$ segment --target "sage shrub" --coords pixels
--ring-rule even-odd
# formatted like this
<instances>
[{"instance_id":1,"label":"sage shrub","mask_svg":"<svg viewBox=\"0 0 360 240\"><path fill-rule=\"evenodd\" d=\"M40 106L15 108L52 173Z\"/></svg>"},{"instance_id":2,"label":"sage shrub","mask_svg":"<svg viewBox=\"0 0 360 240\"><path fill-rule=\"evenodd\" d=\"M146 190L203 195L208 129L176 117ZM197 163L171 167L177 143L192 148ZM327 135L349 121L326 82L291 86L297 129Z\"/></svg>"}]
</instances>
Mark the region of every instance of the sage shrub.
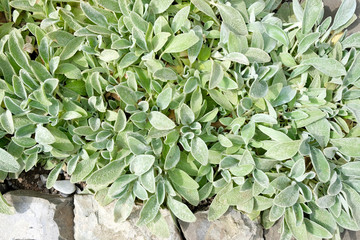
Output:
<instances>
[{"instance_id":1,"label":"sage shrub","mask_svg":"<svg viewBox=\"0 0 360 240\"><path fill-rule=\"evenodd\" d=\"M59 0L1 0L0 9L5 20L0 28L0 179L15 178L22 172L31 170L35 165L51 170L46 186L51 189L62 170L71 176L71 183L86 182L84 193L92 193L103 206L115 201L114 221L126 221L136 202L143 204L137 225L147 227L158 236L169 237L169 230L160 209L166 206L176 218L186 222L193 222L197 219L188 205L197 206L203 200L211 198L208 220L217 220L232 206L253 219L259 218L266 229L280 219L282 226L282 239L306 239L339 238L343 229L360 230L360 68L360 33L349 35L345 29L355 21L356 0L344 0L333 18L324 16L322 0L295 1L282 4L280 0ZM11 213L15 210L0 196L0 213Z\"/></svg>"}]
</instances>

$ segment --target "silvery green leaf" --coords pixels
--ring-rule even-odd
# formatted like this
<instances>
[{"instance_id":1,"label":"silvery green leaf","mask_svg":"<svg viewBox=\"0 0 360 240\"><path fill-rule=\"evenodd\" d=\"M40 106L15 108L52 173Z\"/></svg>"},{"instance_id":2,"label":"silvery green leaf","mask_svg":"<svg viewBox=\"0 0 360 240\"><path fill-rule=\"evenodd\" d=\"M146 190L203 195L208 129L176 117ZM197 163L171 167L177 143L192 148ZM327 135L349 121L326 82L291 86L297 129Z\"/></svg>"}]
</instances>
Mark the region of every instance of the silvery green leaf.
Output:
<instances>
[{"instance_id":1,"label":"silvery green leaf","mask_svg":"<svg viewBox=\"0 0 360 240\"><path fill-rule=\"evenodd\" d=\"M137 155L130 163L130 170L136 175L141 175L147 172L153 165L155 161L155 157L151 155Z\"/></svg>"},{"instance_id":2,"label":"silvery green leaf","mask_svg":"<svg viewBox=\"0 0 360 240\"><path fill-rule=\"evenodd\" d=\"M356 0L344 0L340 6L337 10L333 23L332 28L333 30L337 30L338 29L344 25L352 18L354 13L355 13L357 3Z\"/></svg>"},{"instance_id":3,"label":"silvery green leaf","mask_svg":"<svg viewBox=\"0 0 360 240\"><path fill-rule=\"evenodd\" d=\"M322 148L326 147L329 141L330 137L330 124L328 120L324 118L305 126L307 130L317 141Z\"/></svg>"},{"instance_id":4,"label":"silvery green leaf","mask_svg":"<svg viewBox=\"0 0 360 240\"><path fill-rule=\"evenodd\" d=\"M222 107L227 110L231 111L234 108L230 102L221 92L214 89L210 90L208 90L209 93L211 98Z\"/></svg>"},{"instance_id":5,"label":"silvery green leaf","mask_svg":"<svg viewBox=\"0 0 360 240\"><path fill-rule=\"evenodd\" d=\"M155 192L155 182L154 171L152 167L149 171L140 176L140 179L141 183L148 192L153 193Z\"/></svg>"},{"instance_id":6,"label":"silvery green leaf","mask_svg":"<svg viewBox=\"0 0 360 240\"><path fill-rule=\"evenodd\" d=\"M198 187L199 189L199 184L194 180L185 172L184 171L177 168L171 169L173 170L168 171L169 177L172 182L176 184L182 188L193 190L196 190Z\"/></svg>"},{"instance_id":7,"label":"silvery green leaf","mask_svg":"<svg viewBox=\"0 0 360 240\"><path fill-rule=\"evenodd\" d=\"M199 39L193 31L189 31L191 32L179 34L172 38L166 46L166 47L163 53L175 53L184 51L188 49L199 41Z\"/></svg>"},{"instance_id":8,"label":"silvery green leaf","mask_svg":"<svg viewBox=\"0 0 360 240\"><path fill-rule=\"evenodd\" d=\"M293 11L296 17L299 22L302 22L303 20L304 11L298 0L293 0L293 5L292 3L293 9Z\"/></svg>"},{"instance_id":9,"label":"silvery green leaf","mask_svg":"<svg viewBox=\"0 0 360 240\"><path fill-rule=\"evenodd\" d=\"M299 43L298 48L298 53L301 54L305 53L319 38L320 37L320 33L316 32L314 33L310 33L305 36Z\"/></svg>"},{"instance_id":10,"label":"silvery green leaf","mask_svg":"<svg viewBox=\"0 0 360 240\"><path fill-rule=\"evenodd\" d=\"M275 107L276 107L283 104L290 102L296 95L297 91L290 86L286 86L282 88L279 94L276 99L271 102L272 106Z\"/></svg>"},{"instance_id":11,"label":"silvery green leaf","mask_svg":"<svg viewBox=\"0 0 360 240\"><path fill-rule=\"evenodd\" d=\"M229 148L233 146L233 144L226 136L222 135L218 135L218 139L220 144L224 147Z\"/></svg>"},{"instance_id":12,"label":"silvery green leaf","mask_svg":"<svg viewBox=\"0 0 360 240\"><path fill-rule=\"evenodd\" d=\"M304 223L302 223L299 225L297 225L296 216L293 208L286 208L284 218L285 222L284 224L288 227L291 232L289 239L291 239L292 235L298 240L308 240L306 227Z\"/></svg>"},{"instance_id":13,"label":"silvery green leaf","mask_svg":"<svg viewBox=\"0 0 360 240\"><path fill-rule=\"evenodd\" d=\"M196 221L196 217L195 216L186 205L170 197L167 200L167 205L170 209L173 214L178 218L183 221L188 222L194 222Z\"/></svg>"},{"instance_id":14,"label":"silvery green leaf","mask_svg":"<svg viewBox=\"0 0 360 240\"><path fill-rule=\"evenodd\" d=\"M224 73L221 65L215 61L212 61L212 65L211 70L209 84L209 89L212 89L216 87L222 80L224 76Z\"/></svg>"},{"instance_id":15,"label":"silvery green leaf","mask_svg":"<svg viewBox=\"0 0 360 240\"><path fill-rule=\"evenodd\" d=\"M15 75L14 75L12 79L12 84L14 88L14 92L16 95L22 99L26 99L27 97L27 95L25 87L23 83L20 78Z\"/></svg>"},{"instance_id":16,"label":"silvery green leaf","mask_svg":"<svg viewBox=\"0 0 360 240\"><path fill-rule=\"evenodd\" d=\"M203 29L199 26L198 25L193 28L193 29L196 35L199 39L199 41L191 47L188 50L188 57L191 64L195 62L200 52L203 45L203 40L202 42L203 34Z\"/></svg>"},{"instance_id":17,"label":"silvery green leaf","mask_svg":"<svg viewBox=\"0 0 360 240\"><path fill-rule=\"evenodd\" d=\"M15 131L13 118L11 112L8 110L7 110L1 114L0 117L0 122L3 129L9 134L13 134L14 132Z\"/></svg>"},{"instance_id":18,"label":"silvery green leaf","mask_svg":"<svg viewBox=\"0 0 360 240\"><path fill-rule=\"evenodd\" d=\"M301 62L301 64L306 65L310 65L326 75L332 77L338 77L346 75L346 70L344 66L341 63L334 59L330 58L311 58L305 60Z\"/></svg>"},{"instance_id":19,"label":"silvery green leaf","mask_svg":"<svg viewBox=\"0 0 360 240\"><path fill-rule=\"evenodd\" d=\"M286 67L295 67L297 64L295 60L291 55L292 54L290 54L286 52L283 52L279 54L281 61Z\"/></svg>"},{"instance_id":20,"label":"silvery green leaf","mask_svg":"<svg viewBox=\"0 0 360 240\"><path fill-rule=\"evenodd\" d=\"M162 68L155 71L154 76L156 78L161 80L162 81L167 82L169 80L176 80L177 78L177 74L170 68Z\"/></svg>"},{"instance_id":21,"label":"silvery green leaf","mask_svg":"<svg viewBox=\"0 0 360 240\"><path fill-rule=\"evenodd\" d=\"M356 57L346 75L343 81L344 85L347 86L350 84L354 84L360 77L360 54L358 53Z\"/></svg>"},{"instance_id":22,"label":"silvery green leaf","mask_svg":"<svg viewBox=\"0 0 360 240\"><path fill-rule=\"evenodd\" d=\"M164 165L164 169L167 170L174 168L180 160L180 150L178 146L176 145L175 145L171 147L166 157Z\"/></svg>"},{"instance_id":23,"label":"silvery green leaf","mask_svg":"<svg viewBox=\"0 0 360 240\"><path fill-rule=\"evenodd\" d=\"M208 162L209 153L208 150L206 143L199 137L195 137L195 138L191 140L191 153L194 158L200 163L205 166Z\"/></svg>"},{"instance_id":24,"label":"silvery green leaf","mask_svg":"<svg viewBox=\"0 0 360 240\"><path fill-rule=\"evenodd\" d=\"M360 197L359 193L348 185L346 184L343 185L343 190L346 195L347 199L347 202L352 213L354 219L358 226L359 226L360 222L360 207L359 205Z\"/></svg>"},{"instance_id":25,"label":"silvery green leaf","mask_svg":"<svg viewBox=\"0 0 360 240\"><path fill-rule=\"evenodd\" d=\"M170 130L174 128L176 126L174 122L161 112L154 111L150 113L149 118L150 124L155 128L159 130Z\"/></svg>"},{"instance_id":26,"label":"silvery green leaf","mask_svg":"<svg viewBox=\"0 0 360 240\"><path fill-rule=\"evenodd\" d=\"M186 6L177 12L173 19L171 26L173 32L177 32L185 23L188 17L190 10L190 6Z\"/></svg>"},{"instance_id":27,"label":"silvery green leaf","mask_svg":"<svg viewBox=\"0 0 360 240\"><path fill-rule=\"evenodd\" d=\"M246 52L245 55L248 59L250 63L255 63L253 62L260 63L266 63L271 61L271 59L268 53L263 50L262 49L249 47Z\"/></svg>"},{"instance_id":28,"label":"silvery green leaf","mask_svg":"<svg viewBox=\"0 0 360 240\"><path fill-rule=\"evenodd\" d=\"M284 189L278 194L275 196L274 200L274 204L275 204L280 207L290 207L294 205L297 201L299 197L299 187L296 185L290 185Z\"/></svg>"},{"instance_id":29,"label":"silvery green leaf","mask_svg":"<svg viewBox=\"0 0 360 240\"><path fill-rule=\"evenodd\" d=\"M81 45L85 39L84 37L75 37L67 43L67 44L63 49L63 50L60 55L60 60L66 60L74 56L76 52L80 49Z\"/></svg>"},{"instance_id":30,"label":"silvery green leaf","mask_svg":"<svg viewBox=\"0 0 360 240\"><path fill-rule=\"evenodd\" d=\"M272 158L278 160L285 160L293 157L298 151L300 147L301 141L299 140L294 140L296 141L287 142L283 142L275 144L269 148L267 152L265 154L266 157Z\"/></svg>"},{"instance_id":31,"label":"silvery green leaf","mask_svg":"<svg viewBox=\"0 0 360 240\"><path fill-rule=\"evenodd\" d=\"M128 52L124 57L123 56L121 60L120 61L119 66L122 68L126 68L128 67L137 61L139 57L134 53L132 52Z\"/></svg>"},{"instance_id":32,"label":"silvery green leaf","mask_svg":"<svg viewBox=\"0 0 360 240\"><path fill-rule=\"evenodd\" d=\"M138 181L134 183L133 192L136 197L141 200L143 200L143 201L148 199L148 195L145 189L141 185Z\"/></svg>"},{"instance_id":33,"label":"silvery green leaf","mask_svg":"<svg viewBox=\"0 0 360 240\"><path fill-rule=\"evenodd\" d=\"M15 157L13 156L2 148L0 148L0 170L6 172L17 172L20 170L20 166Z\"/></svg>"},{"instance_id":34,"label":"silvery green leaf","mask_svg":"<svg viewBox=\"0 0 360 240\"><path fill-rule=\"evenodd\" d=\"M340 179L336 173L333 173L332 178L331 176L329 187L327 191L328 194L334 196L336 196L341 191L342 187L342 183ZM346 176L346 169L344 172L344 167L348 164L345 164L341 169L341 170ZM351 172L354 170L352 169L349 171ZM355 171L356 172L357 168ZM351 167L350 165L349 167Z\"/></svg>"},{"instance_id":35,"label":"silvery green leaf","mask_svg":"<svg viewBox=\"0 0 360 240\"><path fill-rule=\"evenodd\" d=\"M192 110L188 105L184 104L183 104L180 109L180 119L182 124L185 125L189 125L194 122L195 118L195 116Z\"/></svg>"},{"instance_id":36,"label":"silvery green leaf","mask_svg":"<svg viewBox=\"0 0 360 240\"><path fill-rule=\"evenodd\" d=\"M191 3L195 5L194 6L202 12L209 16L210 17L217 23L218 23L218 19L215 14L213 10L208 3L204 0L191 0Z\"/></svg>"},{"instance_id":37,"label":"silvery green leaf","mask_svg":"<svg viewBox=\"0 0 360 240\"><path fill-rule=\"evenodd\" d=\"M275 130L272 128L267 127L260 125L258 125L259 130L263 132L263 133L267 135L274 140L280 142L290 142L293 140L290 138L284 133L280 131Z\"/></svg>"},{"instance_id":38,"label":"silvery green leaf","mask_svg":"<svg viewBox=\"0 0 360 240\"><path fill-rule=\"evenodd\" d=\"M237 34L242 35L247 35L248 33L247 27L243 18L239 11L231 6L223 4L216 4L217 8L218 8L221 15L223 21L230 30Z\"/></svg>"},{"instance_id":39,"label":"silvery green leaf","mask_svg":"<svg viewBox=\"0 0 360 240\"><path fill-rule=\"evenodd\" d=\"M17 64L22 68L30 72L29 62L29 58L28 57L24 52L21 45L24 43L20 43L16 32L15 30L10 33L9 41L8 39L8 41L10 53L14 59Z\"/></svg>"},{"instance_id":40,"label":"silvery green leaf","mask_svg":"<svg viewBox=\"0 0 360 240\"><path fill-rule=\"evenodd\" d=\"M156 52L160 50L166 43L168 39L171 35L170 33L166 32L161 32L157 34L156 34L154 38L152 39L153 51Z\"/></svg>"},{"instance_id":41,"label":"silvery green leaf","mask_svg":"<svg viewBox=\"0 0 360 240\"><path fill-rule=\"evenodd\" d=\"M219 218L228 210L229 206L229 204L227 204L225 199L222 198L223 195L228 192L233 188L232 185L232 183L229 183L218 192L211 204L209 208L208 219L209 221L213 221Z\"/></svg>"},{"instance_id":42,"label":"silvery green leaf","mask_svg":"<svg viewBox=\"0 0 360 240\"><path fill-rule=\"evenodd\" d=\"M251 117L251 121L256 122L254 123L262 122L260 123L276 124L278 123L276 119L267 114L263 114L259 113L260 114L256 114Z\"/></svg>"},{"instance_id":43,"label":"silvery green leaf","mask_svg":"<svg viewBox=\"0 0 360 240\"><path fill-rule=\"evenodd\" d=\"M316 172L318 177L321 182L326 182L330 180L330 168L329 164L327 160L321 151L322 150L320 150L316 148L311 148L311 152L310 156L311 160Z\"/></svg>"},{"instance_id":44,"label":"silvery green leaf","mask_svg":"<svg viewBox=\"0 0 360 240\"><path fill-rule=\"evenodd\" d=\"M50 172L46 182L46 186L48 189L52 188L56 181L60 173L61 169L63 165L63 162L58 163L55 167L56 168L53 168L51 172Z\"/></svg>"},{"instance_id":45,"label":"silvery green leaf","mask_svg":"<svg viewBox=\"0 0 360 240\"><path fill-rule=\"evenodd\" d=\"M322 0L309 0L311 1L306 1L305 9L304 10L304 14L302 22L302 33L305 34L309 33L315 24L321 13L323 9L323 4Z\"/></svg>"},{"instance_id":46,"label":"silvery green leaf","mask_svg":"<svg viewBox=\"0 0 360 240\"><path fill-rule=\"evenodd\" d=\"M108 22L105 16L103 15L98 11L94 9L91 5L85 2L81 2L80 5L80 6L87 18L91 20L92 22L101 26L107 27L108 26Z\"/></svg>"},{"instance_id":47,"label":"silvery green leaf","mask_svg":"<svg viewBox=\"0 0 360 240\"><path fill-rule=\"evenodd\" d=\"M54 143L51 144L53 147L62 151L66 151L70 152L74 150L74 146L66 134L57 128L56 128L52 126L48 126L47 129L55 139Z\"/></svg>"},{"instance_id":48,"label":"silvery green leaf","mask_svg":"<svg viewBox=\"0 0 360 240\"><path fill-rule=\"evenodd\" d=\"M159 14L164 12L165 11L169 8L173 1L174 0L151 0L150 4L148 5L151 7L155 14Z\"/></svg>"},{"instance_id":49,"label":"silvery green leaf","mask_svg":"<svg viewBox=\"0 0 360 240\"><path fill-rule=\"evenodd\" d=\"M166 109L169 105L172 99L172 92L173 92L171 88L166 88L162 90L162 91L158 96L156 100L156 102L161 111L162 110Z\"/></svg>"},{"instance_id":50,"label":"silvery green leaf","mask_svg":"<svg viewBox=\"0 0 360 240\"><path fill-rule=\"evenodd\" d=\"M35 131L35 139L39 144L48 145L53 144L55 142L55 138L48 129L42 126L43 125L38 125Z\"/></svg>"},{"instance_id":51,"label":"silvery green leaf","mask_svg":"<svg viewBox=\"0 0 360 240\"><path fill-rule=\"evenodd\" d=\"M253 176L256 182L258 182L262 187L267 188L269 185L269 179L267 175L261 170L257 169L255 169L253 173Z\"/></svg>"},{"instance_id":52,"label":"silvery green leaf","mask_svg":"<svg viewBox=\"0 0 360 240\"><path fill-rule=\"evenodd\" d=\"M115 89L117 93L121 99L123 101L127 104L131 105L135 105L137 101L136 96L134 91L128 87L121 85L119 85L115 87Z\"/></svg>"},{"instance_id":53,"label":"silvery green leaf","mask_svg":"<svg viewBox=\"0 0 360 240\"><path fill-rule=\"evenodd\" d=\"M330 142L336 147L337 147L340 152L347 156L352 157L360 157L360 148L358 147L360 143L360 138L340 138L338 139L331 139Z\"/></svg>"},{"instance_id":54,"label":"silvery green leaf","mask_svg":"<svg viewBox=\"0 0 360 240\"><path fill-rule=\"evenodd\" d=\"M283 216L285 212L285 208L284 207L280 207L276 205L273 205L270 210L269 217L270 221L274 221L274 222L276 221Z\"/></svg>"},{"instance_id":55,"label":"silvery green leaf","mask_svg":"<svg viewBox=\"0 0 360 240\"><path fill-rule=\"evenodd\" d=\"M114 207L114 221L117 222L122 222L126 220L130 215L133 209L134 203L134 199L132 195L133 194L127 194L127 195L117 200Z\"/></svg>"},{"instance_id":56,"label":"silvery green leaf","mask_svg":"<svg viewBox=\"0 0 360 240\"><path fill-rule=\"evenodd\" d=\"M276 40L286 46L288 46L290 42L290 41L287 34L286 34L284 30L283 30L279 27L275 25L267 23L263 23L263 25L265 28L266 33L272 38Z\"/></svg>"},{"instance_id":57,"label":"silvery green leaf","mask_svg":"<svg viewBox=\"0 0 360 240\"><path fill-rule=\"evenodd\" d=\"M199 122L210 122L216 117L219 110L217 109L219 108L216 108L207 113L202 116L199 120Z\"/></svg>"},{"instance_id":58,"label":"silvery green leaf","mask_svg":"<svg viewBox=\"0 0 360 240\"><path fill-rule=\"evenodd\" d=\"M319 224L306 218L304 218L304 221L307 231L313 235L320 238L331 238L333 235L327 229L323 227Z\"/></svg>"},{"instance_id":59,"label":"silvery green leaf","mask_svg":"<svg viewBox=\"0 0 360 240\"><path fill-rule=\"evenodd\" d=\"M116 132L120 132L124 130L125 129L127 120L126 121L126 116L122 109L119 109L118 112L116 120L114 124L114 131Z\"/></svg>"},{"instance_id":60,"label":"silvery green leaf","mask_svg":"<svg viewBox=\"0 0 360 240\"><path fill-rule=\"evenodd\" d=\"M305 162L304 158L301 158L297 160L292 167L290 173L289 172L289 177L293 178L297 179L296 178L300 177L304 174L306 169Z\"/></svg>"},{"instance_id":61,"label":"silvery green leaf","mask_svg":"<svg viewBox=\"0 0 360 240\"><path fill-rule=\"evenodd\" d=\"M164 217L162 216L161 212L158 212L157 216L150 222L145 226L150 230L150 232L153 234L158 237L167 239L170 237L170 233L168 224Z\"/></svg>"},{"instance_id":62,"label":"silvery green leaf","mask_svg":"<svg viewBox=\"0 0 360 240\"><path fill-rule=\"evenodd\" d=\"M123 191L125 188L127 186L136 179L139 177L133 174L126 174L119 177L119 178L114 181L114 182L110 187L108 191L108 195L112 197L114 197Z\"/></svg>"},{"instance_id":63,"label":"silvery green leaf","mask_svg":"<svg viewBox=\"0 0 360 240\"><path fill-rule=\"evenodd\" d=\"M131 136L128 136L127 139L130 150L134 155L139 155L143 154L151 149L151 148L144 143L136 138Z\"/></svg>"},{"instance_id":64,"label":"silvery green leaf","mask_svg":"<svg viewBox=\"0 0 360 240\"><path fill-rule=\"evenodd\" d=\"M360 34L358 31L357 33L353 33L353 34L347 37L341 42L343 47L343 49L355 47L355 48L359 48L360 46Z\"/></svg>"},{"instance_id":65,"label":"silvery green leaf","mask_svg":"<svg viewBox=\"0 0 360 240\"><path fill-rule=\"evenodd\" d=\"M125 166L124 162L121 160L117 160L108 164L104 167L96 171L86 180L87 184L95 186L106 186L115 181L121 174Z\"/></svg>"},{"instance_id":66,"label":"silvery green leaf","mask_svg":"<svg viewBox=\"0 0 360 240\"><path fill-rule=\"evenodd\" d=\"M152 195L147 201L144 205L140 213L140 216L138 222L137 221L136 225L139 226L150 223L156 216L158 213L160 207L158 203L155 195Z\"/></svg>"},{"instance_id":67,"label":"silvery green leaf","mask_svg":"<svg viewBox=\"0 0 360 240\"><path fill-rule=\"evenodd\" d=\"M113 61L119 58L120 56L117 51L108 49L103 50L100 54L99 57L102 61L108 62Z\"/></svg>"},{"instance_id":68,"label":"silvery green leaf","mask_svg":"<svg viewBox=\"0 0 360 240\"><path fill-rule=\"evenodd\" d=\"M360 172L360 161L353 161L355 162L350 162L345 164L340 167L342 173L347 176L355 176L353 177L359 176Z\"/></svg>"},{"instance_id":69,"label":"silvery green leaf","mask_svg":"<svg viewBox=\"0 0 360 240\"><path fill-rule=\"evenodd\" d=\"M243 54L238 52L232 52L228 54L223 57L223 60L227 60L235 62L240 64L249 65L249 61L247 57Z\"/></svg>"}]
</instances>

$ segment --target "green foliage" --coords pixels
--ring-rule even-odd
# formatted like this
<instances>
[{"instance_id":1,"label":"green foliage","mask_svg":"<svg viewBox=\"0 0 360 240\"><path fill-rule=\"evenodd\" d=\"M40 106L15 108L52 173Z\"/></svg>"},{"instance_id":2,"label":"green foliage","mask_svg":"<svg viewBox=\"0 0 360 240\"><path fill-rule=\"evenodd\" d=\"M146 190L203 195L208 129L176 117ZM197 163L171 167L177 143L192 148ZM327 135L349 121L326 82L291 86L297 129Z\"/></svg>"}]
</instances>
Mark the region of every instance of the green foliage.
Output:
<instances>
[{"instance_id":1,"label":"green foliage","mask_svg":"<svg viewBox=\"0 0 360 240\"><path fill-rule=\"evenodd\" d=\"M138 200L145 202L137 225L144 225L159 236L166 237L170 234L159 209L166 206L180 220L194 222L195 217L186 204L198 205L200 201L215 196L209 210L209 220L216 220L232 206L254 218L260 217L266 229L282 218L282 239L305 239L339 237L340 229L360 230L360 80L360 33L348 36L344 29L354 21L355 0L344 0L334 19L323 19L323 1L315 0L280 4L280 0L225 1L187 0L142 0L44 1L2 0L0 8L8 22L0 25L0 177L14 177L38 164L52 170L46 186L51 188L62 170L71 174L71 182L87 182L85 192L106 195L106 202L115 201L114 217L117 222L126 220ZM12 209L0 195L0 212L13 213Z\"/></svg>"}]
</instances>

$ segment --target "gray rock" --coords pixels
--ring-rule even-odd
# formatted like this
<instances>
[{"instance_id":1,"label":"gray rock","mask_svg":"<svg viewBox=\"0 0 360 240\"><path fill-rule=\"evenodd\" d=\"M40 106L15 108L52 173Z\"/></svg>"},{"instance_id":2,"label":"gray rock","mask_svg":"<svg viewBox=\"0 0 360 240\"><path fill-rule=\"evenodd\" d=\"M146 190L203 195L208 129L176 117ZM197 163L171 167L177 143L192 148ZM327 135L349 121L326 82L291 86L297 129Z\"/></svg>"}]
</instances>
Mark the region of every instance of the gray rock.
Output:
<instances>
[{"instance_id":1,"label":"gray rock","mask_svg":"<svg viewBox=\"0 0 360 240\"><path fill-rule=\"evenodd\" d=\"M207 220L208 215L208 211L203 211L195 213L195 215L197 218L196 222L192 223L188 223L180 221L179 220L180 226L186 239L187 240L239 240L259 240L263 239L263 230L259 223L250 219L245 215L235 210L231 209L217 220L211 222Z\"/></svg>"},{"instance_id":2,"label":"gray rock","mask_svg":"<svg viewBox=\"0 0 360 240\"><path fill-rule=\"evenodd\" d=\"M275 240L280 239L281 233L282 221L284 220L280 219L269 229L264 230L264 239L267 240Z\"/></svg>"},{"instance_id":3,"label":"gray rock","mask_svg":"<svg viewBox=\"0 0 360 240\"><path fill-rule=\"evenodd\" d=\"M92 195L75 195L74 199L75 209L75 216L74 220L75 224L75 240L110 240L115 239L148 240L155 240L160 239L155 236L145 227L140 228L135 225L138 219L141 208L140 206L135 206L132 213L126 221L122 222L114 222L113 212L115 203L115 201L104 207L100 206ZM177 229L176 224L172 218L168 210L161 210L161 213L165 218L169 226L170 234L170 240L180 240L181 237Z\"/></svg>"},{"instance_id":4,"label":"gray rock","mask_svg":"<svg viewBox=\"0 0 360 240\"><path fill-rule=\"evenodd\" d=\"M337 10L341 4L342 1L340 0L323 0L324 4L325 13L324 14L324 20L327 16L331 16L333 20L337 11ZM360 31L360 17L359 19L360 11L360 0L357 0L357 7L355 13L358 17L358 19L347 29L349 30L348 34L354 33Z\"/></svg>"},{"instance_id":5,"label":"gray rock","mask_svg":"<svg viewBox=\"0 0 360 240\"><path fill-rule=\"evenodd\" d=\"M73 221L73 198L62 198L55 195L51 195L25 190L16 190L18 191L9 192L3 196L8 202L13 205L16 211L15 215L8 215L0 214L0 233L1 239L7 239L26 240L30 239L35 240L74 240Z\"/></svg>"},{"instance_id":6,"label":"gray rock","mask_svg":"<svg viewBox=\"0 0 360 240\"><path fill-rule=\"evenodd\" d=\"M353 231L345 230L345 231L341 233L341 239L344 240L360 240L360 231L355 232Z\"/></svg>"},{"instance_id":7,"label":"gray rock","mask_svg":"<svg viewBox=\"0 0 360 240\"><path fill-rule=\"evenodd\" d=\"M54 188L55 189L60 192L64 194L71 194L75 192L76 191L76 187L75 184L71 183L70 180L59 180L58 182L57 180L53 186Z\"/></svg>"}]
</instances>

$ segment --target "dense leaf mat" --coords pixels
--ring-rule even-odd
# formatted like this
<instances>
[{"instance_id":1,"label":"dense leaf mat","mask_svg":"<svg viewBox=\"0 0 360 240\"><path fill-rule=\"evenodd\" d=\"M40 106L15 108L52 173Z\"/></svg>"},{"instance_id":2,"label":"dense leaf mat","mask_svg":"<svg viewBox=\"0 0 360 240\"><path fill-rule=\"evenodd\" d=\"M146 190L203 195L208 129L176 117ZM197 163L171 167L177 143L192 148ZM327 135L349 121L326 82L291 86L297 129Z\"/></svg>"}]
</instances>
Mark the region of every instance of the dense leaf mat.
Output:
<instances>
[{"instance_id":1,"label":"dense leaf mat","mask_svg":"<svg viewBox=\"0 0 360 240\"><path fill-rule=\"evenodd\" d=\"M360 32L349 36L344 29L355 21L356 0L344 0L334 19L323 19L323 4L321 0L308 0L301 4L296 0L281 5L280 0L183 0L95 0L82 2L75 0L1 0L2 20L0 31L0 136L0 178L15 177L37 165L51 170L46 187L51 188L62 170L70 174L72 183L85 181L87 186L84 192L93 193L103 206L115 200L115 221L123 221L128 217L136 201L144 203L138 225L145 225L158 236L169 237L169 230L159 209L166 206L179 219L188 222L197 220L187 205L198 205L200 201L215 196L209 210L209 220L216 220L232 206L254 219L259 217L265 228L271 227L278 219L282 219L282 239L304 239L339 238L343 229L360 230L360 218L360 119ZM0 197L0 212L12 213L13 209Z\"/></svg>"}]
</instances>

